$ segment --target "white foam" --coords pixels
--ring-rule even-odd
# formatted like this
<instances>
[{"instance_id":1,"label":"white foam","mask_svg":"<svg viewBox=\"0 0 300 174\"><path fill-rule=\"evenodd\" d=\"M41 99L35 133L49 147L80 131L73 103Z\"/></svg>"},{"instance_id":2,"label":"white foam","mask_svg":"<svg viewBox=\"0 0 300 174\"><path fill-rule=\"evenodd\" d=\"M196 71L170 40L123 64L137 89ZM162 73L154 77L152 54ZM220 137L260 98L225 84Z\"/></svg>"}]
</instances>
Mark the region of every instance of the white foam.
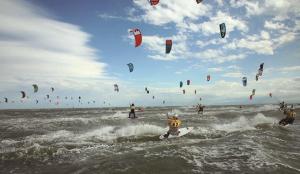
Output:
<instances>
[{"instance_id":1,"label":"white foam","mask_svg":"<svg viewBox=\"0 0 300 174\"><path fill-rule=\"evenodd\" d=\"M229 132L242 131L249 130L253 130L257 129L254 127L259 124L268 123L272 124L278 121L274 118L266 117L261 113L258 113L255 117L251 118L247 118L243 116L239 117L238 120L234 121L230 123L224 124L219 124L212 126L217 130L219 130Z\"/></svg>"},{"instance_id":2,"label":"white foam","mask_svg":"<svg viewBox=\"0 0 300 174\"><path fill-rule=\"evenodd\" d=\"M80 138L87 139L94 138L103 141L109 141L114 140L118 138L135 136L136 137L140 136L153 135L159 135L165 132L165 128L160 127L155 125L145 124L139 124L137 125L131 125L122 127L118 127L108 126L98 129L88 132L80 136Z\"/></svg>"},{"instance_id":3,"label":"white foam","mask_svg":"<svg viewBox=\"0 0 300 174\"><path fill-rule=\"evenodd\" d=\"M112 115L102 116L101 119L128 119L128 113L125 113L121 111L117 111L116 113Z\"/></svg>"}]
</instances>

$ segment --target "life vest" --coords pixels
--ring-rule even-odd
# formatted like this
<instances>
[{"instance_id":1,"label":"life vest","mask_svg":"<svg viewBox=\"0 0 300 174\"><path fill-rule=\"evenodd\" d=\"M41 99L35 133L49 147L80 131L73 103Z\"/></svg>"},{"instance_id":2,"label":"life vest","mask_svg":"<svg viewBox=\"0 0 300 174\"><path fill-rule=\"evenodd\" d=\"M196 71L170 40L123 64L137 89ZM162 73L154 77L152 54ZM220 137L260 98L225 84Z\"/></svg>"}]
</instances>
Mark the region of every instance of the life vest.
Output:
<instances>
[{"instance_id":1,"label":"life vest","mask_svg":"<svg viewBox=\"0 0 300 174\"><path fill-rule=\"evenodd\" d=\"M288 110L287 115L289 118L294 118L296 115L297 114L293 111L289 111Z\"/></svg>"},{"instance_id":2,"label":"life vest","mask_svg":"<svg viewBox=\"0 0 300 174\"><path fill-rule=\"evenodd\" d=\"M180 126L181 122L180 120L176 119L170 119L169 122L169 126L171 127L178 128Z\"/></svg>"}]
</instances>

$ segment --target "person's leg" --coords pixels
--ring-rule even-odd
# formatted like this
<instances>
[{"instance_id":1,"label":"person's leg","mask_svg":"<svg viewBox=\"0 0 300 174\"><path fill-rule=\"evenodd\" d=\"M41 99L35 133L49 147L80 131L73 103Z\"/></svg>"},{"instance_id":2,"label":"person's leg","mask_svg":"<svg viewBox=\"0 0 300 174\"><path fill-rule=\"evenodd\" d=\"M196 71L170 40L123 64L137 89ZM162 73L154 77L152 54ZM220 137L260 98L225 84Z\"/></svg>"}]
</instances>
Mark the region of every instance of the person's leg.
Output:
<instances>
[{"instance_id":1,"label":"person's leg","mask_svg":"<svg viewBox=\"0 0 300 174\"><path fill-rule=\"evenodd\" d=\"M164 138L168 138L168 137L170 133L169 130L164 136Z\"/></svg>"}]
</instances>

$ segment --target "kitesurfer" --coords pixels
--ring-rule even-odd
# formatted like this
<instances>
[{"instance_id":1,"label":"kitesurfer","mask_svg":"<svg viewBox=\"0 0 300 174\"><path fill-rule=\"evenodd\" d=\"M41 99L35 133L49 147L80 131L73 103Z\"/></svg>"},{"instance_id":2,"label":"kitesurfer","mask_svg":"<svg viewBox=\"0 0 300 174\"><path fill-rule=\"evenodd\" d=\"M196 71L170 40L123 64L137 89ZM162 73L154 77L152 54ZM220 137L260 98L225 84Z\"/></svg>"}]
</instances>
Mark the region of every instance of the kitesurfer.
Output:
<instances>
[{"instance_id":1,"label":"kitesurfer","mask_svg":"<svg viewBox=\"0 0 300 174\"><path fill-rule=\"evenodd\" d=\"M279 122L279 125L283 125L284 126L288 124L293 124L294 121L296 116L296 113L293 108L291 108L287 110L285 115L287 116Z\"/></svg>"},{"instance_id":2,"label":"kitesurfer","mask_svg":"<svg viewBox=\"0 0 300 174\"><path fill-rule=\"evenodd\" d=\"M174 116L170 117L168 115L167 119L168 117L168 123L169 129L167 133L167 134L164 135L165 139L166 137L167 139L170 134L173 135L177 135L181 132L178 130L181 124L181 121L179 120L177 115L175 113Z\"/></svg>"},{"instance_id":3,"label":"kitesurfer","mask_svg":"<svg viewBox=\"0 0 300 174\"><path fill-rule=\"evenodd\" d=\"M285 105L284 101L279 104L280 106L280 108L278 109L283 110L284 109L284 105Z\"/></svg>"},{"instance_id":4,"label":"kitesurfer","mask_svg":"<svg viewBox=\"0 0 300 174\"><path fill-rule=\"evenodd\" d=\"M136 119L135 110L135 105L132 103L130 107L130 110L128 118L132 118L132 114L134 119L135 117Z\"/></svg>"},{"instance_id":5,"label":"kitesurfer","mask_svg":"<svg viewBox=\"0 0 300 174\"><path fill-rule=\"evenodd\" d=\"M198 114L202 113L201 114L203 115L204 107L206 106L203 106L200 104L197 105Z\"/></svg>"}]
</instances>

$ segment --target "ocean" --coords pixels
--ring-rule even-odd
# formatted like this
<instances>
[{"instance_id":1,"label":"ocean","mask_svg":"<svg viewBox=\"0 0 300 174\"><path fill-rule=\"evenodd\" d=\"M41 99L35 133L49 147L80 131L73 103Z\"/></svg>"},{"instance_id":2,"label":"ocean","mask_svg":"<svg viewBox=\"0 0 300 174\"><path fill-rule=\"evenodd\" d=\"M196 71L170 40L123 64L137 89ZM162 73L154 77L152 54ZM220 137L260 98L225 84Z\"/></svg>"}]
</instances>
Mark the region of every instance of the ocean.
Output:
<instances>
[{"instance_id":1,"label":"ocean","mask_svg":"<svg viewBox=\"0 0 300 174\"><path fill-rule=\"evenodd\" d=\"M300 173L300 121L297 117L294 124L283 128L277 124L284 116L278 109L278 105L257 105L255 106L218 106L209 106L205 108L204 115L198 115L194 108L185 106L179 107L146 107L143 112L137 112L138 119L128 119L128 108L62 109L27 110L0 110L0 173L7 174L69 174L147 174L218 173L250 173L275 174ZM159 140L159 136L166 132L167 124L166 117L168 112L177 113L182 121L181 127L194 127L193 131L183 137L164 140ZM300 109L295 109L298 114Z\"/></svg>"}]
</instances>

